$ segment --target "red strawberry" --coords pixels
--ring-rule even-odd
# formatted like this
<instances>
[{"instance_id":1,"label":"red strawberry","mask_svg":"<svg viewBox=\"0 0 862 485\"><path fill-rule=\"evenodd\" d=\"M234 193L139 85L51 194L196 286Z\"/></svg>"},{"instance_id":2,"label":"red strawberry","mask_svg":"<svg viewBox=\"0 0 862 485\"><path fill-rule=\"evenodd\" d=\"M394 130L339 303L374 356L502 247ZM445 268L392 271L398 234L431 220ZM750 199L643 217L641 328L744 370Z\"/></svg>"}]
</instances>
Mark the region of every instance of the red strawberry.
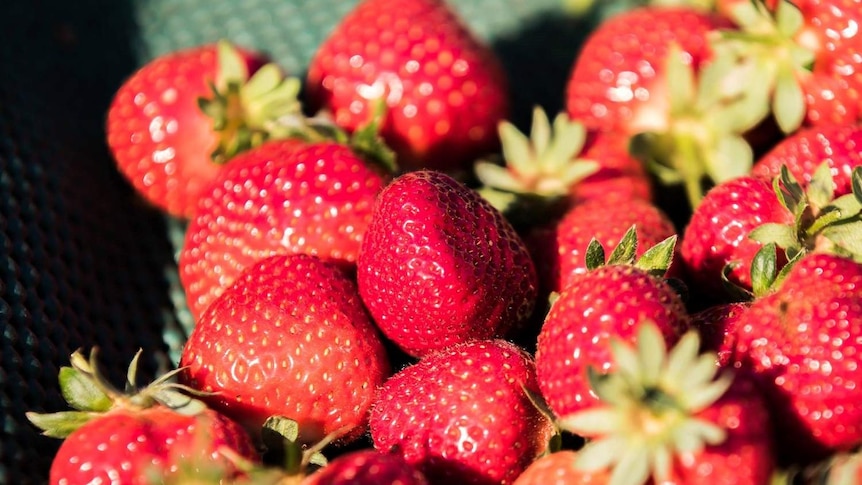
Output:
<instances>
[{"instance_id":1,"label":"red strawberry","mask_svg":"<svg viewBox=\"0 0 862 485\"><path fill-rule=\"evenodd\" d=\"M545 448L552 433L552 423L536 408L525 390L537 393L534 367L529 355L513 344L500 340L463 343L426 356L416 364L405 368L388 380L381 389L369 417L372 439L377 450L398 450L409 463L416 465L432 483L487 484L511 483Z\"/></svg>"},{"instance_id":2,"label":"red strawberry","mask_svg":"<svg viewBox=\"0 0 862 485\"><path fill-rule=\"evenodd\" d=\"M722 280L722 274L729 262L737 264L727 273L728 281L748 290L752 290L751 263L756 253L763 247L762 243L749 237L751 231L765 223L794 224L794 216L779 200L769 180L751 176L744 176L721 183L710 190L693 214L683 234L679 252L685 265L688 280L694 289L717 300L727 299Z\"/></svg>"},{"instance_id":3,"label":"red strawberry","mask_svg":"<svg viewBox=\"0 0 862 485\"><path fill-rule=\"evenodd\" d=\"M537 292L535 270L527 250L519 236L502 215L474 191L444 173L422 170L401 175L388 185L380 194L358 258L357 277L361 295L376 323L389 338L409 354L418 356L468 340L502 336L529 316L533 309Z\"/></svg>"},{"instance_id":4,"label":"red strawberry","mask_svg":"<svg viewBox=\"0 0 862 485\"><path fill-rule=\"evenodd\" d=\"M825 125L801 129L785 138L756 162L751 174L772 179L780 175L782 166L786 166L790 173L803 187L810 184L817 170L823 162L827 162L831 170L836 196L844 195L851 192L851 177L854 169L862 164L862 127L854 124L845 125Z\"/></svg>"},{"instance_id":5,"label":"red strawberry","mask_svg":"<svg viewBox=\"0 0 862 485\"><path fill-rule=\"evenodd\" d=\"M183 382L196 389L216 393L203 399L253 430L258 430L269 416L283 416L299 423L301 443L317 442L327 435L339 432L341 441L350 441L365 432L366 414L377 388L388 374L388 361L380 339L361 302L355 284L342 270L313 256L299 254L270 256L250 267L202 314L184 348L180 364L185 368L180 375Z\"/></svg>"},{"instance_id":6,"label":"red strawberry","mask_svg":"<svg viewBox=\"0 0 862 485\"><path fill-rule=\"evenodd\" d=\"M496 125L508 115L508 88L502 67L491 50L479 43L443 0L364 0L348 15L321 45L310 63L307 79L307 90L313 107L329 109L332 113L336 124L351 131L368 122L376 113L378 101L385 100L386 112L381 134L398 155L399 163L405 169L427 168L442 169L462 168L479 156L496 148Z\"/></svg>"},{"instance_id":7,"label":"red strawberry","mask_svg":"<svg viewBox=\"0 0 862 485\"><path fill-rule=\"evenodd\" d=\"M511 485L544 485L555 484L578 485L605 485L609 483L610 475L605 469L593 472L581 470L575 466L577 455L576 451L562 450L542 457L533 462Z\"/></svg>"},{"instance_id":8,"label":"red strawberry","mask_svg":"<svg viewBox=\"0 0 862 485\"><path fill-rule=\"evenodd\" d=\"M804 257L791 268L783 282L774 292L756 300L744 314L738 328L734 362L736 366L754 369L768 398L776 423L777 439L784 460L808 462L824 457L833 452L850 450L862 443L862 391L856 383L862 348L862 265L850 259L832 255L815 253Z\"/></svg>"},{"instance_id":9,"label":"red strawberry","mask_svg":"<svg viewBox=\"0 0 862 485\"><path fill-rule=\"evenodd\" d=\"M61 368L60 380L64 395L75 410L51 414L28 413L28 418L48 435L64 440L53 460L50 472L51 485L98 483L150 484L186 475L207 476L214 471L220 478L235 478L240 472L226 453L252 462L257 460L257 454L248 435L239 424L206 407L192 397L178 392L176 384L169 383L170 373L140 391L133 386L138 354L129 369L129 394L123 394L104 380L98 370L94 350L89 360L77 352L71 356L72 367Z\"/></svg>"},{"instance_id":10,"label":"red strawberry","mask_svg":"<svg viewBox=\"0 0 862 485\"><path fill-rule=\"evenodd\" d=\"M648 319L658 325L667 343L672 344L689 325L688 315L678 294L665 282L634 266L614 264L600 267L573 277L553 304L538 337L536 356L537 375L542 393L550 408L559 417L596 405L599 399L591 392L586 369L592 365L603 372L613 367L609 343L612 338L634 340L636 325Z\"/></svg>"},{"instance_id":11,"label":"red strawberry","mask_svg":"<svg viewBox=\"0 0 862 485\"><path fill-rule=\"evenodd\" d=\"M301 485L380 485L384 484L403 485L427 485L428 481L420 471L408 463L399 453L384 453L373 449L355 451L338 457L319 471L311 475L303 481Z\"/></svg>"},{"instance_id":12,"label":"red strawberry","mask_svg":"<svg viewBox=\"0 0 862 485\"><path fill-rule=\"evenodd\" d=\"M638 485L645 483L651 474L654 483L693 484L768 484L774 467L769 410L754 381L744 375L716 377L715 354L699 354L700 343L696 331L690 331L668 352L661 330L650 322L639 325L636 348L617 338L612 344L615 370L604 374L593 368L591 378L595 392L603 400L599 406L561 417L559 423L562 428L589 438L588 444L579 452L575 466L587 471L612 469L610 483Z\"/></svg>"},{"instance_id":13,"label":"red strawberry","mask_svg":"<svg viewBox=\"0 0 862 485\"><path fill-rule=\"evenodd\" d=\"M738 65L758 69L757 91L767 86L766 94L772 99L772 114L785 133L793 133L802 123L811 125L855 123L862 114L862 73L862 59L858 54L862 49L862 35L858 35L857 28L862 21L862 13L856 0L802 0L754 1L731 0L721 2L721 9L738 24L739 30L730 30L715 43L716 51L725 50L733 53L739 60Z\"/></svg>"},{"instance_id":14,"label":"red strawberry","mask_svg":"<svg viewBox=\"0 0 862 485\"><path fill-rule=\"evenodd\" d=\"M370 221L374 199L386 183L387 177L373 169L347 146L328 142L308 144L290 140L271 142L240 155L226 167L208 191L203 194L197 215L189 224L179 259L180 275L192 313L197 316L247 267L264 257L278 253L306 253L350 267L355 263L363 236Z\"/></svg>"},{"instance_id":15,"label":"red strawberry","mask_svg":"<svg viewBox=\"0 0 862 485\"><path fill-rule=\"evenodd\" d=\"M703 351L714 352L718 358L719 365L726 366L732 363L737 345L737 336L744 318L744 314L749 308L750 302L736 302L714 305L699 311L691 315L692 327L697 329L701 336Z\"/></svg>"},{"instance_id":16,"label":"red strawberry","mask_svg":"<svg viewBox=\"0 0 862 485\"><path fill-rule=\"evenodd\" d=\"M713 29L725 24L723 19L698 9L679 7L638 7L616 15L601 23L590 35L580 51L567 85L566 106L570 116L581 121L591 130L634 134L665 126L671 93L668 93L665 66L670 46L675 43L684 51L687 62L696 68L711 57L708 35Z\"/></svg>"},{"instance_id":17,"label":"red strawberry","mask_svg":"<svg viewBox=\"0 0 862 485\"><path fill-rule=\"evenodd\" d=\"M107 114L107 141L120 171L149 202L177 217L188 218L193 215L199 196L215 177L224 163L235 154L267 139L275 129L274 120L299 113L300 107L296 98L300 85L296 79L283 80L278 67L272 64L262 67L264 61L261 55L250 51L235 50L226 43L205 45L169 53L154 59L134 73L117 91Z\"/></svg>"}]
</instances>

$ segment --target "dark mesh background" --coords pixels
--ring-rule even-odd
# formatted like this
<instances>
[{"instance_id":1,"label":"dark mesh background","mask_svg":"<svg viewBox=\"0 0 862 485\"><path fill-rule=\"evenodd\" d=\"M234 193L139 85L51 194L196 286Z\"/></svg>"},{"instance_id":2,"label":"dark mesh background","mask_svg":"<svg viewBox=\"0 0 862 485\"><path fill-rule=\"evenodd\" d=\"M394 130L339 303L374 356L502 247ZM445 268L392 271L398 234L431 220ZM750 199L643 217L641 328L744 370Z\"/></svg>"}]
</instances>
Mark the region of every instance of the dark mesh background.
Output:
<instances>
[{"instance_id":1,"label":"dark mesh background","mask_svg":"<svg viewBox=\"0 0 862 485\"><path fill-rule=\"evenodd\" d=\"M57 372L75 349L99 346L110 377L119 383L129 359L139 347L146 351L143 380L171 364L183 342L182 324L188 324L176 278L174 250L181 237L179 226L142 204L115 171L104 144L103 121L112 93L134 69L157 54L222 38L265 51L292 73L301 75L316 46L356 0L0 0L0 297L0 483L43 483L59 441L41 437L23 416L26 410L54 412L66 409L56 383ZM565 78L587 27L585 21L563 17L557 9L562 0L460 0L451 2L476 33L498 50L511 77L516 121L524 126L534 103L556 111L560 106Z\"/></svg>"}]
</instances>

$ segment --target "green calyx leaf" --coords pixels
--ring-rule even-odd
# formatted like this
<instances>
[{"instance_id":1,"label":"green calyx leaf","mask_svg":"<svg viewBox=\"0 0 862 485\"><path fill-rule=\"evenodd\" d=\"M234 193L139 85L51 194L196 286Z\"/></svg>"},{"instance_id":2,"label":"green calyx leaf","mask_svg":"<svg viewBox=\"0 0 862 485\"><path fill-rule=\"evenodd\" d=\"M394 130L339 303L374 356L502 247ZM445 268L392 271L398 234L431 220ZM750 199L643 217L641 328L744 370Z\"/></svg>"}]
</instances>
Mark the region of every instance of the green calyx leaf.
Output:
<instances>
[{"instance_id":1,"label":"green calyx leaf","mask_svg":"<svg viewBox=\"0 0 862 485\"><path fill-rule=\"evenodd\" d=\"M564 113L558 114L552 124L543 110L537 106L533 112L533 121L529 138L512 124L505 121L500 123L498 131L502 147L503 165L483 160L475 164L474 173L484 186L514 193L553 198L566 197L577 183L598 170L599 166L595 161L576 158L583 149L586 138L586 130L582 124L572 120Z\"/></svg>"},{"instance_id":2,"label":"green calyx leaf","mask_svg":"<svg viewBox=\"0 0 862 485\"><path fill-rule=\"evenodd\" d=\"M675 249L675 245L678 238L676 235L669 237L647 250L637 259L636 254L638 249L637 226L632 224L606 259L605 249L597 239L593 238L588 245L585 252L585 266L589 271L605 265L629 265L634 266L658 278L664 278L672 262Z\"/></svg>"},{"instance_id":3,"label":"green calyx leaf","mask_svg":"<svg viewBox=\"0 0 862 485\"><path fill-rule=\"evenodd\" d=\"M594 369L588 370L588 375L596 393L602 401L601 405L561 417L559 421L560 428L591 438L579 454L576 466L586 470L595 470L608 467L612 468L610 483L625 485L643 484L651 475L658 484L668 477L676 454L695 453L705 446L721 444L726 438L726 431L716 424L695 416L718 400L729 388L732 378L730 374L717 375L716 356L710 353L699 354L700 340L696 331L689 331L668 351L661 331L651 322L642 322L637 330L637 341L635 346L615 338L611 345L614 368L608 374L600 374Z\"/></svg>"},{"instance_id":4,"label":"green calyx leaf","mask_svg":"<svg viewBox=\"0 0 862 485\"><path fill-rule=\"evenodd\" d=\"M302 442L301 430L298 422L283 416L271 416L264 422L262 433L264 445L269 449L283 452L284 462L282 466L288 476L300 476L307 472L311 466L324 467L328 461L321 451L342 434L343 430L332 433L315 443L308 445Z\"/></svg>"},{"instance_id":5,"label":"green calyx leaf","mask_svg":"<svg viewBox=\"0 0 862 485\"><path fill-rule=\"evenodd\" d=\"M285 77L279 67L274 64L267 64L250 76L245 61L236 48L227 41L223 40L218 43L218 70L216 78L211 85L211 96L197 100L200 109L212 119L214 129L218 134L218 143L211 155L214 163L224 163L239 153L259 145L268 140L292 136L294 127L302 116L298 97L302 82L297 78Z\"/></svg>"},{"instance_id":6,"label":"green calyx leaf","mask_svg":"<svg viewBox=\"0 0 862 485\"><path fill-rule=\"evenodd\" d=\"M80 411L101 412L109 410L113 404L112 398L106 393L104 389L97 385L90 376L73 367L61 367L59 374L59 379L62 396L72 408Z\"/></svg>"},{"instance_id":7,"label":"green calyx leaf","mask_svg":"<svg viewBox=\"0 0 862 485\"><path fill-rule=\"evenodd\" d=\"M26 413L26 416L30 422L43 431L43 435L53 438L64 439L76 430L91 420L99 416L100 413L94 412L72 411L43 414L31 412Z\"/></svg>"},{"instance_id":8,"label":"green calyx leaf","mask_svg":"<svg viewBox=\"0 0 862 485\"><path fill-rule=\"evenodd\" d=\"M380 97L374 104L373 115L369 121L353 132L348 143L354 151L358 153L368 160L382 168L386 174L395 174L398 170L395 152L387 145L380 134L380 130L383 124L388 109L385 98Z\"/></svg>"}]
</instances>

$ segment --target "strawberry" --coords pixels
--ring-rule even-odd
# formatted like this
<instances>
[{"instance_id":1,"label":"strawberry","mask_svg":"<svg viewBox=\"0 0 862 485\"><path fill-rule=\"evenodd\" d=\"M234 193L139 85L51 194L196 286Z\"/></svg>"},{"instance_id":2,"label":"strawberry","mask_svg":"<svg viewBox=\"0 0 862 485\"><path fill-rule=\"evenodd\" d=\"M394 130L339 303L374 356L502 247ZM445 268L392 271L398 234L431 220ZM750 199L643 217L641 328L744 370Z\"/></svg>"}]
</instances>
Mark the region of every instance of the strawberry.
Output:
<instances>
[{"instance_id":1,"label":"strawberry","mask_svg":"<svg viewBox=\"0 0 862 485\"><path fill-rule=\"evenodd\" d=\"M269 416L283 416L299 423L300 442L317 442L327 435L338 433L342 443L357 438L365 431L366 414L377 388L388 374L388 362L383 345L361 302L355 285L344 271L312 255L272 255L249 267L201 315L183 350L180 379L191 387L209 393L203 399L253 430L258 430Z\"/></svg>"},{"instance_id":2,"label":"strawberry","mask_svg":"<svg viewBox=\"0 0 862 485\"><path fill-rule=\"evenodd\" d=\"M829 254L815 253L804 257L791 267L780 286L773 292L755 300L738 325L734 365L754 371L770 402L770 407L776 423L777 441L782 460L792 462L810 462L839 451L849 451L862 443L862 411L859 387L856 382L862 348L862 305L862 265L848 258Z\"/></svg>"},{"instance_id":3,"label":"strawberry","mask_svg":"<svg viewBox=\"0 0 862 485\"><path fill-rule=\"evenodd\" d=\"M364 449L342 455L328 464L321 470L311 475L303 481L301 485L373 485L388 484L411 485L427 485L428 481L420 471L408 463L399 453L385 453L372 449Z\"/></svg>"},{"instance_id":4,"label":"strawberry","mask_svg":"<svg viewBox=\"0 0 862 485\"><path fill-rule=\"evenodd\" d=\"M477 340L456 345L427 355L417 363L401 370L383 385L371 411L369 421L375 449L399 451L408 462L418 467L432 483L489 484L510 483L546 448L552 432L551 422L535 407L526 392L537 393L534 365L528 354L513 344L500 340L483 341Z\"/></svg>"},{"instance_id":5,"label":"strawberry","mask_svg":"<svg viewBox=\"0 0 862 485\"><path fill-rule=\"evenodd\" d=\"M844 125L823 125L805 128L799 130L786 137L756 162L752 170L754 176L773 178L780 175L782 166L786 166L792 176L804 187L810 184L817 170L823 162L828 162L835 187L835 195L839 196L851 193L851 176L854 169L862 164L862 127L854 124Z\"/></svg>"},{"instance_id":6,"label":"strawberry","mask_svg":"<svg viewBox=\"0 0 862 485\"><path fill-rule=\"evenodd\" d=\"M551 307L538 338L536 356L537 375L542 394L550 409L559 417L598 404L598 398L591 392L586 368L592 366L604 372L612 368L612 362L609 343L612 337L632 341L637 323L647 319L658 325L666 342L671 345L689 325L689 318L679 294L666 282L633 265L610 264L573 276Z\"/></svg>"},{"instance_id":7,"label":"strawberry","mask_svg":"<svg viewBox=\"0 0 862 485\"><path fill-rule=\"evenodd\" d=\"M617 337L611 343L615 370L603 373L595 368L590 370L590 379L596 393L602 400L600 405L558 418L560 428L586 436L590 440L578 454L575 465L585 471L612 469L610 483L637 485L644 484L651 475L654 483L700 484L767 484L775 467L768 407L755 382L743 374L733 376L716 367L714 353L699 354L700 342L696 330L688 331L668 353L661 329L646 320L638 326L636 347Z\"/></svg>"},{"instance_id":8,"label":"strawberry","mask_svg":"<svg viewBox=\"0 0 862 485\"><path fill-rule=\"evenodd\" d=\"M862 36L857 35L856 28L862 21L862 13L856 0L772 0L768 1L728 0L721 3L720 7L736 24L738 28L723 32L714 43L716 51L730 52L736 57L738 66L756 70L758 80L756 89L770 98L773 117L785 133L791 133L803 125L842 124L856 123L861 115L862 61L857 54L862 48ZM764 94L762 86L768 87Z\"/></svg>"},{"instance_id":9,"label":"strawberry","mask_svg":"<svg viewBox=\"0 0 862 485\"><path fill-rule=\"evenodd\" d=\"M379 195L357 260L357 279L362 298L375 321L384 334L408 354L418 356L468 340L502 336L527 318L534 308L537 291L535 269L524 243L505 218L476 192L442 172L420 170L401 175L391 182Z\"/></svg>"},{"instance_id":10,"label":"strawberry","mask_svg":"<svg viewBox=\"0 0 862 485\"><path fill-rule=\"evenodd\" d=\"M371 167L348 146L330 142L305 143L292 140L271 141L237 157L219 175L213 185L202 196L197 215L189 224L179 259L180 276L192 314L197 316L247 267L264 257L279 253L306 253L350 267L354 265L367 227L370 222L375 197L385 184L388 177Z\"/></svg>"},{"instance_id":11,"label":"strawberry","mask_svg":"<svg viewBox=\"0 0 862 485\"><path fill-rule=\"evenodd\" d=\"M349 13L319 47L309 65L306 86L311 107L331 111L337 125L351 131L368 122L383 103L386 110L380 133L398 155L399 164L405 169L429 168L444 170L463 168L481 155L497 148L496 125L508 115L508 85L500 63L493 52L478 41L443 0L364 0Z\"/></svg>"},{"instance_id":12,"label":"strawberry","mask_svg":"<svg viewBox=\"0 0 862 485\"><path fill-rule=\"evenodd\" d=\"M691 315L691 323L693 328L697 329L701 337L703 351L714 352L717 356L719 365L726 366L733 361L739 327L744 320L743 316L750 306L750 302L734 302L709 306Z\"/></svg>"},{"instance_id":13,"label":"strawberry","mask_svg":"<svg viewBox=\"0 0 862 485\"><path fill-rule=\"evenodd\" d=\"M712 188L695 211L683 233L680 249L680 255L686 269L687 279L696 290L706 295L711 295L713 300L726 300L728 296L723 287L723 274L731 283L748 290L752 290L751 263L756 253L763 247L763 243L749 237L751 231L765 223L791 224L795 222L793 213L783 206L768 179L751 176L743 176L723 182ZM725 267L730 263L735 264L725 273Z\"/></svg>"},{"instance_id":14,"label":"strawberry","mask_svg":"<svg viewBox=\"0 0 862 485\"><path fill-rule=\"evenodd\" d=\"M73 483L111 483L140 484L159 483L185 473L202 474L217 469L225 479L236 478L240 472L227 457L226 452L253 462L258 459L250 437L239 424L208 408L192 396L180 392L183 387L168 381L176 372L167 374L145 388L138 390L134 383L140 351L129 367L127 393L120 392L104 379L99 371L95 348L88 359L78 352L71 356L71 366L60 370L60 382L64 396L75 410L50 414L27 413L28 418L48 436L64 439L52 463L49 482L53 485Z\"/></svg>"},{"instance_id":15,"label":"strawberry","mask_svg":"<svg viewBox=\"0 0 862 485\"><path fill-rule=\"evenodd\" d=\"M233 156L274 136L281 136L278 119L299 115L300 108L297 96L301 83L295 79L285 79L275 64L264 65L265 60L260 53L231 47L226 41L172 52L153 59L128 78L117 91L108 110L106 130L107 142L119 170L145 199L155 206L178 218L189 218L194 214L198 198L216 176L223 164Z\"/></svg>"},{"instance_id":16,"label":"strawberry","mask_svg":"<svg viewBox=\"0 0 862 485\"><path fill-rule=\"evenodd\" d=\"M533 462L511 485L542 485L555 484L578 485L606 485L611 475L605 470L599 470L594 472L581 470L575 467L577 452L569 450L562 450L542 457Z\"/></svg>"}]
</instances>

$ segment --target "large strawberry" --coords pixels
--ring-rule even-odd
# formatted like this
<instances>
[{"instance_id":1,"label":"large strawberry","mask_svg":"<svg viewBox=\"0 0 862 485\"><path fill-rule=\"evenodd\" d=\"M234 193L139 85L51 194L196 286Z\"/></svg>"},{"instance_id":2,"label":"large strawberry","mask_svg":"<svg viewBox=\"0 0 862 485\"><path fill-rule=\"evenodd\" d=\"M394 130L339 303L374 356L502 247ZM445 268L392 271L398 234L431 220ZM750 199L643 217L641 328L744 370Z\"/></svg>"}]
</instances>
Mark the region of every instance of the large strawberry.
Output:
<instances>
[{"instance_id":1,"label":"large strawberry","mask_svg":"<svg viewBox=\"0 0 862 485\"><path fill-rule=\"evenodd\" d=\"M599 399L590 389L587 370L591 365L604 372L612 367L610 341L614 338L634 340L637 325L647 319L658 325L666 342L671 345L689 325L689 318L679 294L666 282L633 265L608 264L574 276L551 307L538 338L536 357L537 374L541 391L551 410L560 417L597 404Z\"/></svg>"},{"instance_id":2,"label":"large strawberry","mask_svg":"<svg viewBox=\"0 0 862 485\"><path fill-rule=\"evenodd\" d=\"M839 451L849 451L862 443L862 391L856 383L862 349L862 265L848 258L827 254L815 253L802 258L789 271L782 284L772 293L757 299L743 315L738 327L734 361L736 365L754 370L767 396L776 423L777 441L784 460L809 462Z\"/></svg>"},{"instance_id":3,"label":"large strawberry","mask_svg":"<svg viewBox=\"0 0 862 485\"><path fill-rule=\"evenodd\" d=\"M278 126L282 117L299 115L300 105L296 99L301 84L297 79L283 79L280 69L273 64L265 65L261 54L233 48L225 41L168 53L149 62L127 79L116 93L107 113L107 141L120 171L149 202L177 217L188 218L194 214L198 198L228 159L240 152L264 141L274 134L283 135Z\"/></svg>"},{"instance_id":4,"label":"large strawberry","mask_svg":"<svg viewBox=\"0 0 862 485\"><path fill-rule=\"evenodd\" d=\"M367 122L382 108L386 110L381 134L398 155L400 165L406 169L424 168L447 169L464 168L477 157L497 148L496 124L508 115L508 90L504 72L492 51L477 40L443 0L364 0L346 16L319 48L309 65L306 85L311 106L331 110L336 124L351 131Z\"/></svg>"},{"instance_id":5,"label":"large strawberry","mask_svg":"<svg viewBox=\"0 0 862 485\"><path fill-rule=\"evenodd\" d=\"M305 253L348 266L355 264L361 242L370 221L375 197L385 184L387 177L369 165L348 146L331 142L305 143L292 140L271 141L239 156L221 172L211 187L202 196L197 215L189 224L179 259L179 271L190 309L196 317L247 267L263 257L278 253Z\"/></svg>"},{"instance_id":6,"label":"large strawberry","mask_svg":"<svg viewBox=\"0 0 862 485\"><path fill-rule=\"evenodd\" d=\"M552 424L534 405L527 393L537 393L534 365L528 354L513 344L501 340L479 341L460 344L428 355L415 364L398 372L383 385L372 409L369 420L374 446L379 449L400 452L408 462L416 465L432 483L489 484L510 483L546 448L552 432Z\"/></svg>"},{"instance_id":7,"label":"large strawberry","mask_svg":"<svg viewBox=\"0 0 862 485\"><path fill-rule=\"evenodd\" d=\"M862 21L862 13L857 0L723 0L718 7L735 21L738 28L721 32L714 44L717 51L730 53L738 59L736 65L749 70L753 68L758 74L758 81L748 86L770 97L773 117L785 133L791 133L804 124L852 124L862 117L862 59L858 54L862 48L862 38L857 27Z\"/></svg>"},{"instance_id":8,"label":"large strawberry","mask_svg":"<svg viewBox=\"0 0 862 485\"><path fill-rule=\"evenodd\" d=\"M356 438L365 431L366 415L377 388L388 374L388 360L377 332L362 305L356 286L344 271L313 256L297 254L271 256L246 269L236 281L206 309L197 323L183 350L181 381L208 394L203 399L253 430L259 430L269 416L283 416L299 423L301 442L316 442L328 435L337 433L343 442Z\"/></svg>"},{"instance_id":9,"label":"large strawberry","mask_svg":"<svg viewBox=\"0 0 862 485\"><path fill-rule=\"evenodd\" d=\"M721 371L715 364L715 354L699 354L700 342L696 331L687 332L668 353L660 328L644 320L638 327L636 348L618 337L612 342L614 369L610 373L591 368L591 381L595 391L602 401L600 405L569 415L560 416L559 423L561 427L589 438L588 444L578 453L576 466L586 471L612 469L610 484L642 485L651 475L654 483L696 484L759 485L768 483L775 465L768 407L755 382L743 374L732 376Z\"/></svg>"},{"instance_id":10,"label":"large strawberry","mask_svg":"<svg viewBox=\"0 0 862 485\"><path fill-rule=\"evenodd\" d=\"M357 265L357 278L362 298L378 326L391 340L408 353L417 356L467 340L501 336L527 318L534 308L537 291L535 269L524 243L504 217L476 192L442 172L419 170L402 175L394 180L381 192L360 250Z\"/></svg>"},{"instance_id":11,"label":"large strawberry","mask_svg":"<svg viewBox=\"0 0 862 485\"><path fill-rule=\"evenodd\" d=\"M240 472L228 455L240 457L244 460L257 461L257 455L249 436L239 424L206 407L194 397L182 392L182 387L169 381L173 373L168 374L143 389L137 389L134 382L140 352L130 364L127 393L120 392L101 376L94 349L89 359L77 352L71 356L71 366L60 369L60 379L63 395L75 410L48 414L28 413L28 418L49 436L65 439L53 460L50 472L51 485L98 483L151 484L185 475L203 476L216 469L224 479L235 478Z\"/></svg>"},{"instance_id":12,"label":"large strawberry","mask_svg":"<svg viewBox=\"0 0 862 485\"><path fill-rule=\"evenodd\" d=\"M342 455L328 464L321 470L314 473L301 483L304 485L381 485L385 484L400 485L427 485L428 481L425 477L417 468L410 464L398 452L383 452L372 449L364 449Z\"/></svg>"}]
</instances>

